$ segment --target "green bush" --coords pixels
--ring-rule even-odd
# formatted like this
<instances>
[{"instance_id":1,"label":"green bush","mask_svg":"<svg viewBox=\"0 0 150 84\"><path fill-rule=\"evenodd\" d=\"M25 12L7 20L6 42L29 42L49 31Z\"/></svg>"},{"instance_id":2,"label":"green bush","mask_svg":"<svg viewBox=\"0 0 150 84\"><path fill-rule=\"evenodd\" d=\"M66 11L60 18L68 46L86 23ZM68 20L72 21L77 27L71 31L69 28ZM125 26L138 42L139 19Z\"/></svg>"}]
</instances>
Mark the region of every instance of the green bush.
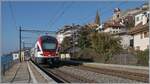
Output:
<instances>
[{"instance_id":1,"label":"green bush","mask_svg":"<svg viewBox=\"0 0 150 84\"><path fill-rule=\"evenodd\" d=\"M80 29L78 43L78 47L82 49L87 48L91 47L89 46L91 45L89 36L91 32L92 32L90 28L89 28L84 27Z\"/></svg>"},{"instance_id":2,"label":"green bush","mask_svg":"<svg viewBox=\"0 0 150 84\"><path fill-rule=\"evenodd\" d=\"M104 56L105 62L109 61L110 57L111 59L114 54L118 54L122 49L121 42L120 41L121 39L117 37L113 37L111 34L107 33L93 33L92 32L91 36L90 40L91 38L91 42L92 46L91 44L92 48L96 51L95 52L99 53L100 56Z\"/></svg>"},{"instance_id":3,"label":"green bush","mask_svg":"<svg viewBox=\"0 0 150 84\"><path fill-rule=\"evenodd\" d=\"M93 49L87 48L86 48L82 49L82 50L78 52L78 57L76 57L80 60L84 60L93 61L95 56L97 56L97 54Z\"/></svg>"},{"instance_id":4,"label":"green bush","mask_svg":"<svg viewBox=\"0 0 150 84\"><path fill-rule=\"evenodd\" d=\"M136 64L141 65L148 66L149 58L149 49L147 49L143 51L138 51L140 50L136 51L136 55L138 60L138 63Z\"/></svg>"}]
</instances>

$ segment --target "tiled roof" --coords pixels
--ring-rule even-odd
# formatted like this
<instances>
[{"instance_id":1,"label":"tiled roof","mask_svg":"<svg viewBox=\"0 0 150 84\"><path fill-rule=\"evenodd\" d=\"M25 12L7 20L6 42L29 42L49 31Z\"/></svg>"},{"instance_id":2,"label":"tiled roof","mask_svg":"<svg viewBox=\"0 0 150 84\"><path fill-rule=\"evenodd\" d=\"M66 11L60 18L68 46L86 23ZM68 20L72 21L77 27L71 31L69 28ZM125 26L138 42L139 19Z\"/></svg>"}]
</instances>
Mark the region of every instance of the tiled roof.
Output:
<instances>
[{"instance_id":1,"label":"tiled roof","mask_svg":"<svg viewBox=\"0 0 150 84\"><path fill-rule=\"evenodd\" d=\"M129 29L129 34L134 34L139 33L145 31L149 31L149 24L148 23L144 25L141 24L143 23L139 23L139 24L130 30Z\"/></svg>"},{"instance_id":2,"label":"tiled roof","mask_svg":"<svg viewBox=\"0 0 150 84\"><path fill-rule=\"evenodd\" d=\"M113 27L111 28L120 27L124 27L124 25L120 24L120 21L115 22L117 21L112 21L104 23L104 28Z\"/></svg>"},{"instance_id":3,"label":"tiled roof","mask_svg":"<svg viewBox=\"0 0 150 84\"><path fill-rule=\"evenodd\" d=\"M120 32L119 33L115 33L112 35L128 35L128 32Z\"/></svg>"},{"instance_id":4,"label":"tiled roof","mask_svg":"<svg viewBox=\"0 0 150 84\"><path fill-rule=\"evenodd\" d=\"M143 13L150 10L149 9L148 7L147 9L143 9L131 15L137 15Z\"/></svg>"},{"instance_id":5,"label":"tiled roof","mask_svg":"<svg viewBox=\"0 0 150 84\"><path fill-rule=\"evenodd\" d=\"M85 25L88 26L90 28L97 28L99 25L95 23L90 23L92 24Z\"/></svg>"}]
</instances>

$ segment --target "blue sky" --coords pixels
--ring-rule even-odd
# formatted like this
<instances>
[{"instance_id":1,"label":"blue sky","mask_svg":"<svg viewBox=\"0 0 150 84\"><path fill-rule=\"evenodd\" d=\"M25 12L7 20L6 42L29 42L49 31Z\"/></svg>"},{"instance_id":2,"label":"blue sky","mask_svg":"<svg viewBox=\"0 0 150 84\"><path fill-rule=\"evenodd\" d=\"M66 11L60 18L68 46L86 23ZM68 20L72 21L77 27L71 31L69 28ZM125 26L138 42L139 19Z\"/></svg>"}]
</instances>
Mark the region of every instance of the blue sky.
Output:
<instances>
[{"instance_id":1,"label":"blue sky","mask_svg":"<svg viewBox=\"0 0 150 84\"><path fill-rule=\"evenodd\" d=\"M100 15L101 21L104 22L109 18L112 16L114 7L115 8L118 7L123 11L127 9L132 8L138 7L145 3L144 1L92 1L88 2L84 1L80 2L81 1L72 2L66 1L68 2L55 1L57 2L51 1L45 1L47 2L42 1L38 2L34 1L30 2L25 1L23 2L15 1L11 2L7 1L3 1L2 4L2 53L8 53L11 51L18 50L19 46L19 36L18 27L21 26L25 29L34 29L43 30L56 31L65 25L69 25L73 23L75 24L79 24L83 25L87 23L93 22L96 14L97 9L98 10ZM31 43L35 42L36 36L39 34L23 33L23 36L26 37L31 37L33 38L24 39L25 42L31 42Z\"/></svg>"}]
</instances>

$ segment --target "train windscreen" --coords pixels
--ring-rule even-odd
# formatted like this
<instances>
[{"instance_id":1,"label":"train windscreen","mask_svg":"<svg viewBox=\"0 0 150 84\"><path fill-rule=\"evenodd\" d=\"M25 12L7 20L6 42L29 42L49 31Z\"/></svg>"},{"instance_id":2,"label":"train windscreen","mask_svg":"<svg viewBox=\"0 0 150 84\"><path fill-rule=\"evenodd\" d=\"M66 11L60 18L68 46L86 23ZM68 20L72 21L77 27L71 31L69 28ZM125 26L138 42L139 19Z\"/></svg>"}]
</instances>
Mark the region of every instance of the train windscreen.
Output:
<instances>
[{"instance_id":1,"label":"train windscreen","mask_svg":"<svg viewBox=\"0 0 150 84\"><path fill-rule=\"evenodd\" d=\"M56 47L56 43L47 43L49 42L45 43L47 42L43 43L43 49L48 50L55 49Z\"/></svg>"},{"instance_id":2,"label":"train windscreen","mask_svg":"<svg viewBox=\"0 0 150 84\"><path fill-rule=\"evenodd\" d=\"M56 50L57 44L57 40L55 38L47 36L43 36L42 39L42 49L45 50Z\"/></svg>"}]
</instances>

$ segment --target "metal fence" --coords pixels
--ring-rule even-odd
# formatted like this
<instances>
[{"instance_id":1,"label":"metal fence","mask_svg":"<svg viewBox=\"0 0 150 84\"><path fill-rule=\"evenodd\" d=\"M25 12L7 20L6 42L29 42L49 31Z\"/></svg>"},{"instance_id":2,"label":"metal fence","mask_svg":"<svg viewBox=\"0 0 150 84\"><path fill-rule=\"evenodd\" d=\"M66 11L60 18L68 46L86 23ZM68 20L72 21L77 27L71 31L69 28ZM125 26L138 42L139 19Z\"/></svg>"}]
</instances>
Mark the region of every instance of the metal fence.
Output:
<instances>
[{"instance_id":1,"label":"metal fence","mask_svg":"<svg viewBox=\"0 0 150 84\"><path fill-rule=\"evenodd\" d=\"M10 68L11 68L14 63L13 58L13 56L9 55L5 56L1 56L1 71L2 75L5 75L5 71L6 71Z\"/></svg>"}]
</instances>

